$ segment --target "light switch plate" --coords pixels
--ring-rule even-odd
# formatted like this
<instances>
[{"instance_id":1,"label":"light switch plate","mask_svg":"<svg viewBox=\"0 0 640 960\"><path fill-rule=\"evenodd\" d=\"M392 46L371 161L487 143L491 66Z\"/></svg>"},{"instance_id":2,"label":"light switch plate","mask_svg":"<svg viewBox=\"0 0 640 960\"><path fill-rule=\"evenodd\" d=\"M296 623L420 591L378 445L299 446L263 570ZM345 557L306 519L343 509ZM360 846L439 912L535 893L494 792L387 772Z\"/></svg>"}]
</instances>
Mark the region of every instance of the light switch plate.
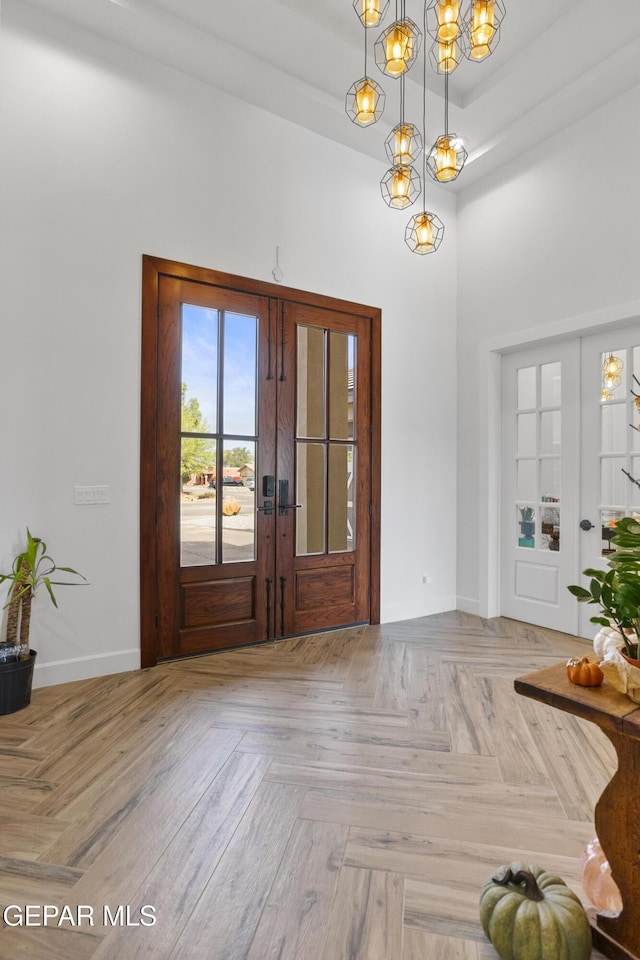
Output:
<instances>
[{"instance_id":1,"label":"light switch plate","mask_svg":"<svg viewBox=\"0 0 640 960\"><path fill-rule=\"evenodd\" d=\"M108 485L86 485L80 486L76 485L74 489L75 497L74 499L75 505L97 505L108 504L110 501L110 489Z\"/></svg>"}]
</instances>

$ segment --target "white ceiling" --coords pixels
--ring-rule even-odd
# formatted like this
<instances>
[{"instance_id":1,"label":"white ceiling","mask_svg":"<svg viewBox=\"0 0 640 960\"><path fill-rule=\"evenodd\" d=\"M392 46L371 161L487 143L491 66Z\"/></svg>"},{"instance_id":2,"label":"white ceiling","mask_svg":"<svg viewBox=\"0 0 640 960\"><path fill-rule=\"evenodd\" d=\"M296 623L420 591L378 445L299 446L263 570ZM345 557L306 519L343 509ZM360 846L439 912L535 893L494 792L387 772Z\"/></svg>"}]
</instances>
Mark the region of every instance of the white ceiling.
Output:
<instances>
[{"instance_id":1,"label":"white ceiling","mask_svg":"<svg viewBox=\"0 0 640 960\"><path fill-rule=\"evenodd\" d=\"M373 60L373 44L378 31L368 30L370 75L380 80L388 95L383 120L363 130L350 122L344 111L345 92L364 72L364 33L350 0L31 0L31 4L80 24L101 35L154 58L233 95L385 162L383 140L398 118L398 84L380 74ZM445 189L461 189L640 82L640 0L504 0L507 10L499 44L492 56L480 64L464 61L450 78L450 129L463 138L470 154L463 176ZM442 130L444 80L428 68L427 139L431 143ZM422 71L418 62L408 76L406 118L421 123ZM422 25L423 2L406 0L406 15ZM385 24L393 20L393 0Z\"/></svg>"}]
</instances>

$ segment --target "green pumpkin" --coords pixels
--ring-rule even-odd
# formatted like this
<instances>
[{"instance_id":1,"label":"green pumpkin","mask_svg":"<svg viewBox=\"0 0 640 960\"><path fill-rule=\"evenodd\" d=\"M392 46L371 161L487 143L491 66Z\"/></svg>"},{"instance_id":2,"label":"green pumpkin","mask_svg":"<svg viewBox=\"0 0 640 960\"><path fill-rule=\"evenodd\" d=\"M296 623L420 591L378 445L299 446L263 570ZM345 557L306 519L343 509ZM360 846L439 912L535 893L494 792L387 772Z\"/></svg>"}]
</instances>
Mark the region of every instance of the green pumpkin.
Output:
<instances>
[{"instance_id":1,"label":"green pumpkin","mask_svg":"<svg viewBox=\"0 0 640 960\"><path fill-rule=\"evenodd\" d=\"M578 898L560 878L536 866L527 867L519 862L502 867L484 884L480 899L480 917L485 934L491 942L502 960L589 960L592 949L591 928L586 914Z\"/></svg>"}]
</instances>

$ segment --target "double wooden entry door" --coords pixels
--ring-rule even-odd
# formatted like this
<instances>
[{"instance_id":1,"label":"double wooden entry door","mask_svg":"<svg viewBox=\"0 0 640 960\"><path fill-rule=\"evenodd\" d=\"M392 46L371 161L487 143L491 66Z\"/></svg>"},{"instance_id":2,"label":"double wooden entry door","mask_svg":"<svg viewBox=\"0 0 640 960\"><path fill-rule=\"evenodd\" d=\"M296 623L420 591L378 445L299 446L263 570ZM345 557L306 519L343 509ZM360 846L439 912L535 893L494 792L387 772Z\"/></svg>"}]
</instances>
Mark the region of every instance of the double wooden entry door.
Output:
<instances>
[{"instance_id":1,"label":"double wooden entry door","mask_svg":"<svg viewBox=\"0 0 640 960\"><path fill-rule=\"evenodd\" d=\"M142 637L143 663L378 619L377 426L379 411L373 386L378 370L379 313L368 308L145 257L143 305L142 506Z\"/></svg>"}]
</instances>

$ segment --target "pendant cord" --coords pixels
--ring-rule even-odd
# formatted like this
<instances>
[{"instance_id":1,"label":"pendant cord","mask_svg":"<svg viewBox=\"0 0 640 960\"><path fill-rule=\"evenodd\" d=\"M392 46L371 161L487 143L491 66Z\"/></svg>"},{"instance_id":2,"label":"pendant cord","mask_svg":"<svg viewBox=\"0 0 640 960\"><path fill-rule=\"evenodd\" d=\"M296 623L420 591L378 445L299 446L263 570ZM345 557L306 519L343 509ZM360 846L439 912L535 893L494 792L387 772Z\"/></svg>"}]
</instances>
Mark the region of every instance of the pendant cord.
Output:
<instances>
[{"instance_id":1,"label":"pendant cord","mask_svg":"<svg viewBox=\"0 0 640 960\"><path fill-rule=\"evenodd\" d=\"M365 42L364 47L364 73L365 79L367 76L367 31L366 27L364 30L364 38Z\"/></svg>"},{"instance_id":2,"label":"pendant cord","mask_svg":"<svg viewBox=\"0 0 640 960\"><path fill-rule=\"evenodd\" d=\"M445 136L448 136L448 132L449 96L448 90L449 82L449 73L448 69L445 73L445 131Z\"/></svg>"},{"instance_id":3,"label":"pendant cord","mask_svg":"<svg viewBox=\"0 0 640 960\"><path fill-rule=\"evenodd\" d=\"M426 186L427 164L427 146L426 123L426 97L427 75L426 31L427 29L427 0L425 0L423 23L424 28L423 53L423 91L422 114L423 138L423 171L421 189L423 200L423 207L426 211Z\"/></svg>"},{"instance_id":4,"label":"pendant cord","mask_svg":"<svg viewBox=\"0 0 640 960\"><path fill-rule=\"evenodd\" d=\"M403 73L400 79L400 120L401 126L404 126L405 116L405 74Z\"/></svg>"}]
</instances>

